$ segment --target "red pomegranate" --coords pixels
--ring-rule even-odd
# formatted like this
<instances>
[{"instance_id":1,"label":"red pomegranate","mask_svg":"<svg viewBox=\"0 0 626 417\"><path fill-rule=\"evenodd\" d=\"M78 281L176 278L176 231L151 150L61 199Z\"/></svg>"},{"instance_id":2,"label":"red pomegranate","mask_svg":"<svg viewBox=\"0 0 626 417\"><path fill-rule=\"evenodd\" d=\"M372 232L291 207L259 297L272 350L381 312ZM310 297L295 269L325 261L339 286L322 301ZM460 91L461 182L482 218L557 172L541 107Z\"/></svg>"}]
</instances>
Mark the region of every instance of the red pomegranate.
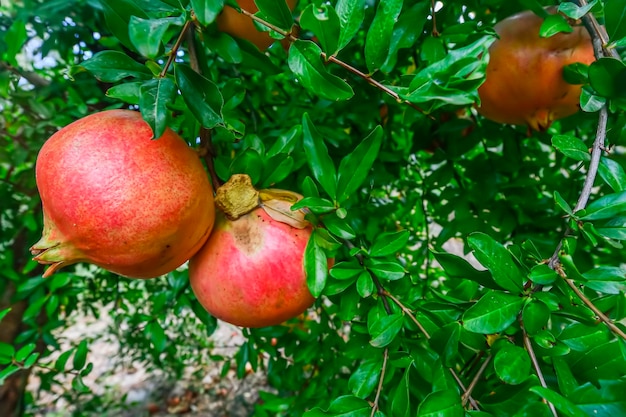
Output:
<instances>
[{"instance_id":1,"label":"red pomegranate","mask_svg":"<svg viewBox=\"0 0 626 417\"><path fill-rule=\"evenodd\" d=\"M51 275L61 267L79 262L87 262L124 276L139 278L151 278L167 273L181 265L199 250L210 234L215 218L212 188L198 155L176 133L169 129L158 139L152 139L152 131L139 112L127 110L110 110L87 116L65 127L53 135L41 148L36 164L36 180L42 202L44 221L43 237L30 249L36 261L50 265L43 277Z\"/></svg>"},{"instance_id":2,"label":"red pomegranate","mask_svg":"<svg viewBox=\"0 0 626 417\"><path fill-rule=\"evenodd\" d=\"M235 220L228 219L224 213L218 211L215 227L208 241L190 261L189 268L191 286L199 302L209 313L226 322L243 327L260 327L276 325L300 314L313 304L314 299L308 289L303 263L304 252L312 230L302 212L290 212L289 208L300 196L294 193L280 190L267 191L279 198L258 206L258 197L247 176L235 176L218 191L217 201L219 206L224 193L220 193L233 182L243 177L252 190L243 199L238 192L233 204L239 208L245 205L253 211L243 209ZM232 209L226 208L230 214Z\"/></svg>"}]
</instances>

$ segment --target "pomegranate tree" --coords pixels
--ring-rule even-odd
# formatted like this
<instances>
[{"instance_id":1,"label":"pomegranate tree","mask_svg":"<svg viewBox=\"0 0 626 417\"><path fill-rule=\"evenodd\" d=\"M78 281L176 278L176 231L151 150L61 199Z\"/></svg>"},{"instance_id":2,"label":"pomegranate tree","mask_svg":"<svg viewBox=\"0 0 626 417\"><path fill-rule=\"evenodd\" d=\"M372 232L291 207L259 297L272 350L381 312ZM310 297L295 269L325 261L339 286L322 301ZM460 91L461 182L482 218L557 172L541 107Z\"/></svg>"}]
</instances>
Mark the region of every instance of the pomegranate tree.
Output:
<instances>
[{"instance_id":1,"label":"pomegranate tree","mask_svg":"<svg viewBox=\"0 0 626 417\"><path fill-rule=\"evenodd\" d=\"M279 324L302 313L313 304L314 299L308 289L303 262L304 252L313 227L305 220L303 211L290 211L291 205L301 198L298 194L281 190L254 190L248 175L235 175L225 184L217 190L216 202L219 208L215 227L209 239L199 252L190 260L189 269L191 286L199 302L210 313L221 320L243 327L261 327Z\"/></svg>"},{"instance_id":2,"label":"pomegranate tree","mask_svg":"<svg viewBox=\"0 0 626 417\"><path fill-rule=\"evenodd\" d=\"M215 218L212 188L198 155L176 133L169 129L158 139L152 139L152 131L139 112L127 110L110 110L87 116L65 127L53 135L41 148L36 164L36 179L42 203L44 222L43 237L31 248L35 261L50 265L43 276L49 276L63 266L79 262L88 262L124 276L140 278L151 278L167 273L184 263L199 250L210 234Z\"/></svg>"},{"instance_id":3,"label":"pomegranate tree","mask_svg":"<svg viewBox=\"0 0 626 417\"><path fill-rule=\"evenodd\" d=\"M528 10L502 20L494 28L500 37L489 48L490 58L486 73L486 81L478 90L481 102L478 112L487 118L497 122L524 125L536 130L546 130L553 121L576 113L579 109L581 86L567 83L563 77L563 68L567 65L575 63L589 64L595 59L590 37L585 28L579 25L575 26L571 33L559 33L546 38L540 37L540 27L545 20ZM556 7L547 8L548 13L556 14Z\"/></svg>"}]
</instances>

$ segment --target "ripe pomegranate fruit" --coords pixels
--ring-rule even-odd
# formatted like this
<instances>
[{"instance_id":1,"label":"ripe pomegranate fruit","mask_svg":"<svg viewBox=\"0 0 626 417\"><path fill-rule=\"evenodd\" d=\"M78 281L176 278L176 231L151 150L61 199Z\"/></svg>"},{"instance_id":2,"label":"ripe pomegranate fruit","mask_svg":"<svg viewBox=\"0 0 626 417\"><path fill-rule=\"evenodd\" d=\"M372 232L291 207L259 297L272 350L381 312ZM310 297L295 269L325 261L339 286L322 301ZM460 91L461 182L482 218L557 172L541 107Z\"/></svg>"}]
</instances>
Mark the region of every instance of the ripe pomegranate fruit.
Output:
<instances>
[{"instance_id":1,"label":"ripe pomegranate fruit","mask_svg":"<svg viewBox=\"0 0 626 417\"><path fill-rule=\"evenodd\" d=\"M250 17L238 12L236 9L226 5L223 10L217 18L218 29L233 36L250 41L262 51L266 50L269 46L277 40L270 36L268 32L263 32L258 30ZM243 9L249 12L254 13L258 12L258 8L253 0L237 0L237 4ZM288 6L293 12L297 3L297 0L286 0ZM288 49L289 43L286 39L281 41L284 48Z\"/></svg>"},{"instance_id":2,"label":"ripe pomegranate fruit","mask_svg":"<svg viewBox=\"0 0 626 417\"><path fill-rule=\"evenodd\" d=\"M188 260L207 240L215 220L215 213L212 188L198 155L176 133L169 129L158 139L152 140L152 131L139 112L127 110L110 110L90 115L72 123L51 136L41 149L36 162L36 180L42 202L44 221L43 237L30 249L36 261L51 265L43 275L49 276L63 266L79 262L88 262L121 275L138 278L152 278L169 272Z\"/></svg>"},{"instance_id":3,"label":"ripe pomegranate fruit","mask_svg":"<svg viewBox=\"0 0 626 417\"><path fill-rule=\"evenodd\" d=\"M208 241L196 255L191 258L189 266L190 284L200 304L210 313L221 320L243 327L261 327L279 324L302 313L313 304L314 299L308 289L303 263L304 253L312 228L304 219L304 212L289 209L301 196L284 190L263 190L258 192L253 188L248 175L235 175L223 186L218 189L216 200L219 209L215 227ZM229 218L234 212L235 218Z\"/></svg>"},{"instance_id":4,"label":"ripe pomegranate fruit","mask_svg":"<svg viewBox=\"0 0 626 417\"><path fill-rule=\"evenodd\" d=\"M481 102L478 112L487 118L500 123L527 125L533 129L542 131L548 128L553 121L576 113L579 109L581 86L567 83L563 78L563 67L573 63L589 64L595 59L590 37L583 26L575 26L572 33L559 33L546 39L539 36L540 27L544 19L529 11L525 11L507 18L496 24L495 29L500 38L493 43L489 49L490 57L486 72L486 81L478 90ZM557 12L555 6L545 9L552 14Z\"/></svg>"}]
</instances>

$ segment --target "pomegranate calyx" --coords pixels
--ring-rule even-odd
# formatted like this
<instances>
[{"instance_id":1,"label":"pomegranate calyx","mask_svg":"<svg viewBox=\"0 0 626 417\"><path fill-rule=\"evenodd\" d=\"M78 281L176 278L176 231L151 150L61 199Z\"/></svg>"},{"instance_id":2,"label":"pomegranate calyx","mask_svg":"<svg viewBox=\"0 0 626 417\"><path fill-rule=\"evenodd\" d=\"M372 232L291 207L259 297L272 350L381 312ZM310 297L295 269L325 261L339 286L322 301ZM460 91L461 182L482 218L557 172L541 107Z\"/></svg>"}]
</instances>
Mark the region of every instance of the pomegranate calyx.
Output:
<instances>
[{"instance_id":1,"label":"pomegranate calyx","mask_svg":"<svg viewBox=\"0 0 626 417\"><path fill-rule=\"evenodd\" d=\"M290 225L292 227L300 229L305 229L311 225L305 218L306 212L303 210L292 210L291 206L295 203L303 198L300 194L285 190L271 189L259 190L259 195L261 202L260 206L273 220Z\"/></svg>"},{"instance_id":2,"label":"pomegranate calyx","mask_svg":"<svg viewBox=\"0 0 626 417\"><path fill-rule=\"evenodd\" d=\"M247 174L234 174L227 182L217 189L215 199L215 204L225 215L230 220L236 220L240 217L250 212L259 206L259 192L253 187L251 179Z\"/></svg>"}]
</instances>

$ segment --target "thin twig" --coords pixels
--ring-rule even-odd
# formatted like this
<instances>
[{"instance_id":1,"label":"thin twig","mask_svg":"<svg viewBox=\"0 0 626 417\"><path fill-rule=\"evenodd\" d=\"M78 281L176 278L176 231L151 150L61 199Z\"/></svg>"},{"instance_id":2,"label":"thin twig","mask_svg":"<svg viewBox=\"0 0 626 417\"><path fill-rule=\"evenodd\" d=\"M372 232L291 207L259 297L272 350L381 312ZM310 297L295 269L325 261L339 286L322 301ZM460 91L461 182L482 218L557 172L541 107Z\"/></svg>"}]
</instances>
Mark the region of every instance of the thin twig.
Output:
<instances>
[{"instance_id":1,"label":"thin twig","mask_svg":"<svg viewBox=\"0 0 626 417\"><path fill-rule=\"evenodd\" d=\"M379 405L379 401L383 386L384 376L385 378L386 369L389 353L388 348L385 348L383 355L383 362L378 385L375 397L372 406L370 417L373 417L378 409Z\"/></svg>"},{"instance_id":2,"label":"thin twig","mask_svg":"<svg viewBox=\"0 0 626 417\"><path fill-rule=\"evenodd\" d=\"M408 105L433 120L435 120L434 116L426 113L426 111L413 103L400 97L398 93L374 79L370 76L334 56L334 55L328 56L325 52L321 52L320 56L326 61L340 66L352 74L356 75L393 98L399 103L402 103ZM250 12L244 9L241 9L241 13L249 17L253 20L284 36L288 41L293 43L299 39L290 32L284 30L262 19Z\"/></svg>"},{"instance_id":3,"label":"thin twig","mask_svg":"<svg viewBox=\"0 0 626 417\"><path fill-rule=\"evenodd\" d=\"M541 385L543 388L547 388L547 385L536 356L529 337L522 323L521 322L521 326L523 335L523 342L526 349L531 359L532 363ZM558 414L554 406L551 402L544 399L544 402L546 402L550 409L554 417L558 417Z\"/></svg>"},{"instance_id":4,"label":"thin twig","mask_svg":"<svg viewBox=\"0 0 626 417\"><path fill-rule=\"evenodd\" d=\"M435 0L431 0L431 12L433 25L432 26L432 36L435 37L439 36L439 33L437 29L436 18L436 14L435 10L436 4Z\"/></svg>"},{"instance_id":5,"label":"thin twig","mask_svg":"<svg viewBox=\"0 0 626 417\"><path fill-rule=\"evenodd\" d=\"M595 313L599 320L600 320L615 334L619 336L626 341L626 333L614 324L612 320L608 317L591 302L582 292L578 287L574 281L566 277L565 276L565 281L583 303Z\"/></svg>"},{"instance_id":6,"label":"thin twig","mask_svg":"<svg viewBox=\"0 0 626 417\"><path fill-rule=\"evenodd\" d=\"M168 59L162 70L159 75L160 78L164 78L166 75L169 68L175 59L179 48L182 43L183 39L184 39L189 28L192 23L192 19L185 22L185 23L180 33L178 38L172 48L169 54Z\"/></svg>"},{"instance_id":7,"label":"thin twig","mask_svg":"<svg viewBox=\"0 0 626 417\"><path fill-rule=\"evenodd\" d=\"M478 371L467 388L465 392L462 397L462 404L465 405L470 398L471 400L471 394L487 367L492 357L493 356L489 355L482 364Z\"/></svg>"}]
</instances>

